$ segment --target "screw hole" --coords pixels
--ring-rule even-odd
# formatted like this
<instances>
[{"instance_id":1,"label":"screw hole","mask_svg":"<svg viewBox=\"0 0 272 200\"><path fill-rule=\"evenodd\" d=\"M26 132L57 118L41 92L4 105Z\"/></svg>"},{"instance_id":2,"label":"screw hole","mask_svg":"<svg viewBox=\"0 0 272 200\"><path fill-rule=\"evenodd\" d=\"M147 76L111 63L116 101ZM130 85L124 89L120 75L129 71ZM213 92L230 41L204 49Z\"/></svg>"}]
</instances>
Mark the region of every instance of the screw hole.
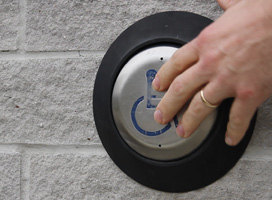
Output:
<instances>
[{"instance_id":1,"label":"screw hole","mask_svg":"<svg viewBox=\"0 0 272 200\"><path fill-rule=\"evenodd\" d=\"M160 144L157 146L161 147L163 145Z\"/></svg>"},{"instance_id":2,"label":"screw hole","mask_svg":"<svg viewBox=\"0 0 272 200\"><path fill-rule=\"evenodd\" d=\"M162 62L163 58L163 57L161 57L160 59Z\"/></svg>"}]
</instances>

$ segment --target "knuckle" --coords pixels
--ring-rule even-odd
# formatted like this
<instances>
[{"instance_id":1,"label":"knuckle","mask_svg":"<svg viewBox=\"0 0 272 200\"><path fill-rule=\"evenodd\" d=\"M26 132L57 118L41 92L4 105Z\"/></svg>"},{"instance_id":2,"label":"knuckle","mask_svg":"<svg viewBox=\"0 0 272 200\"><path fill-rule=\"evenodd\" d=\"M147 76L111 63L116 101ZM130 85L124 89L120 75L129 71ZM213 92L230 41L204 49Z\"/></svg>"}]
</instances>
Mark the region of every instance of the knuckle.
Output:
<instances>
[{"instance_id":1,"label":"knuckle","mask_svg":"<svg viewBox=\"0 0 272 200\"><path fill-rule=\"evenodd\" d=\"M202 31L201 32L197 38L196 41L196 45L200 48L208 42L209 42L212 36L212 31L210 27L210 26L206 28Z\"/></svg>"},{"instance_id":2,"label":"knuckle","mask_svg":"<svg viewBox=\"0 0 272 200\"><path fill-rule=\"evenodd\" d=\"M214 66L214 63L218 61L220 57L220 51L216 49L214 49L206 53L205 54L202 59L203 63L206 67Z\"/></svg>"},{"instance_id":3,"label":"knuckle","mask_svg":"<svg viewBox=\"0 0 272 200\"><path fill-rule=\"evenodd\" d=\"M179 50L175 51L171 57L171 60L173 64L175 64L179 62L179 56L180 58Z\"/></svg>"},{"instance_id":4,"label":"knuckle","mask_svg":"<svg viewBox=\"0 0 272 200\"><path fill-rule=\"evenodd\" d=\"M226 86L232 84L228 81L230 80L230 76L227 74L221 73L216 77L217 81L216 79L218 85L224 85L226 88Z\"/></svg>"},{"instance_id":5,"label":"knuckle","mask_svg":"<svg viewBox=\"0 0 272 200\"><path fill-rule=\"evenodd\" d=\"M228 123L227 128L227 134L232 138L233 144L234 146L238 144L240 142L244 135L246 130L245 127L244 121L243 123L241 119L241 118L236 117L238 118L234 119Z\"/></svg>"},{"instance_id":6,"label":"knuckle","mask_svg":"<svg viewBox=\"0 0 272 200\"><path fill-rule=\"evenodd\" d=\"M236 93L237 98L238 98L245 101L248 100L252 99L254 98L256 94L254 93L256 93L254 89L252 88L254 87L249 86L245 86L243 87L242 87L238 89L237 90L237 95Z\"/></svg>"},{"instance_id":7,"label":"knuckle","mask_svg":"<svg viewBox=\"0 0 272 200\"><path fill-rule=\"evenodd\" d=\"M230 121L228 125L228 130L232 132L233 133L238 132L242 129L244 122L243 118L241 116L237 115L235 116L231 116Z\"/></svg>"},{"instance_id":8,"label":"knuckle","mask_svg":"<svg viewBox=\"0 0 272 200\"><path fill-rule=\"evenodd\" d=\"M193 134L193 133L195 130L196 129L194 124L192 124L192 120L188 119L187 120L184 116L182 119L183 128L184 128L185 135L184 137L186 138Z\"/></svg>"},{"instance_id":9,"label":"knuckle","mask_svg":"<svg viewBox=\"0 0 272 200\"><path fill-rule=\"evenodd\" d=\"M200 60L199 65L199 72L203 75L209 75L209 76L213 74L216 69L217 69L219 65L217 64L220 58L220 52L214 49L215 50L210 51L207 53L203 54Z\"/></svg>"},{"instance_id":10,"label":"knuckle","mask_svg":"<svg viewBox=\"0 0 272 200\"><path fill-rule=\"evenodd\" d=\"M203 108L202 104L196 103L192 103L194 104L190 105L189 109L190 113L192 119L197 119L199 116L201 112L202 114Z\"/></svg>"},{"instance_id":11,"label":"knuckle","mask_svg":"<svg viewBox=\"0 0 272 200\"><path fill-rule=\"evenodd\" d=\"M204 112L203 113L204 109L203 105L196 102L191 102L188 109L187 110L184 114L182 118L182 124L183 122L185 132L187 136L189 136L198 128L202 121Z\"/></svg>"},{"instance_id":12,"label":"knuckle","mask_svg":"<svg viewBox=\"0 0 272 200\"><path fill-rule=\"evenodd\" d=\"M181 59L182 57L180 53L180 50L176 50L178 51L175 51L173 55L171 57L171 64L172 70L176 72L180 72L182 70L181 65L181 64L183 61Z\"/></svg>"},{"instance_id":13,"label":"knuckle","mask_svg":"<svg viewBox=\"0 0 272 200\"><path fill-rule=\"evenodd\" d=\"M183 85L181 81L177 79L175 79L172 83L170 87L170 89L174 95L181 95L183 92Z\"/></svg>"}]
</instances>

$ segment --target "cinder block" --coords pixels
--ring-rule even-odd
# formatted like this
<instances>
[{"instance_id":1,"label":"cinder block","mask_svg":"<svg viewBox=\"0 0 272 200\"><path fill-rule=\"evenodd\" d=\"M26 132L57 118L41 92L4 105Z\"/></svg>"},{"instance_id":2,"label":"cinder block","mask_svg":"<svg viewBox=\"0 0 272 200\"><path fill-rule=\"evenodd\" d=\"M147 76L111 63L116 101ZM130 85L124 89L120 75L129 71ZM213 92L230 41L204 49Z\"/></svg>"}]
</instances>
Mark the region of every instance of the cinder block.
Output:
<instances>
[{"instance_id":1,"label":"cinder block","mask_svg":"<svg viewBox=\"0 0 272 200\"><path fill-rule=\"evenodd\" d=\"M92 155L88 156L67 154L63 155L36 154L31 157L30 170L30 199L85 199L116 199L127 187L127 185L136 185L132 182L114 166L110 159L106 155L98 156Z\"/></svg>"},{"instance_id":2,"label":"cinder block","mask_svg":"<svg viewBox=\"0 0 272 200\"><path fill-rule=\"evenodd\" d=\"M20 198L20 162L21 158L19 154L15 153L0 153L0 199L2 200L6 199L19 200Z\"/></svg>"},{"instance_id":3,"label":"cinder block","mask_svg":"<svg viewBox=\"0 0 272 200\"><path fill-rule=\"evenodd\" d=\"M272 181L270 176L272 172L272 161L241 161L224 177L211 185L199 190L186 193L176 193L172 194L153 190L149 188L142 186L131 179L118 169L106 155L86 155L58 154L54 155L50 154L33 154L30 160L30 199L41 199L125 199L154 199L158 200L169 199L215 199L219 200L230 199L237 199L241 200L252 199L271 199L272 195Z\"/></svg>"},{"instance_id":4,"label":"cinder block","mask_svg":"<svg viewBox=\"0 0 272 200\"><path fill-rule=\"evenodd\" d=\"M26 45L26 49L30 51L51 51L74 50L106 50L116 37L131 24L144 17L158 12L179 10L195 12L214 19L218 17L222 12L215 0L204 0L200 1L190 0L174 1L162 0L143 0L133 1L135 0L123 1L119 0L115 1L105 1L107 0L93 1L86 0L80 1L67 0L59 1L29 0L27 4Z\"/></svg>"},{"instance_id":5,"label":"cinder block","mask_svg":"<svg viewBox=\"0 0 272 200\"><path fill-rule=\"evenodd\" d=\"M260 160L256 161L250 160L240 160L237 164L228 174L218 181L212 185L200 191L203 197L210 197L206 199L237 199L241 200L262 199L266 200L272 198L272 180L269 174L272 174L272 163L270 159L270 161Z\"/></svg>"},{"instance_id":6,"label":"cinder block","mask_svg":"<svg viewBox=\"0 0 272 200\"><path fill-rule=\"evenodd\" d=\"M17 49L18 31L19 25L18 27L19 21L19 0L11 0L7 1L5 0L1 0L0 3L0 51L4 51L15 50Z\"/></svg>"},{"instance_id":7,"label":"cinder block","mask_svg":"<svg viewBox=\"0 0 272 200\"><path fill-rule=\"evenodd\" d=\"M102 56L93 56L89 58L81 58L67 59L63 58L57 59L42 59L10 61L0 61L0 86L0 142L9 143L67 144L76 144L85 145L99 141L94 124L92 106L92 98L93 88L96 71Z\"/></svg>"}]
</instances>

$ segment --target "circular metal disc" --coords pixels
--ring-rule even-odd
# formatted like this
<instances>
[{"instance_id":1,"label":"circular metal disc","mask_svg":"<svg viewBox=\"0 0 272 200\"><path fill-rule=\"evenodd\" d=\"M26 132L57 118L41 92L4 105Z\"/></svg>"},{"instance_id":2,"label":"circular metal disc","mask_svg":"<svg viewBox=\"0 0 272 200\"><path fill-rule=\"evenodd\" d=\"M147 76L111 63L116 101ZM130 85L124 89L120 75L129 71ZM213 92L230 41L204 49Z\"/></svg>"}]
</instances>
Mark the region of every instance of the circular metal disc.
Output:
<instances>
[{"instance_id":1,"label":"circular metal disc","mask_svg":"<svg viewBox=\"0 0 272 200\"><path fill-rule=\"evenodd\" d=\"M177 135L175 130L179 120L186 109L186 105L175 117L173 121L165 125L160 125L154 121L153 114L157 105L163 96L165 92L155 92L152 87L152 82L157 72L160 68L172 55L177 49L176 47L166 46L156 46L144 50L138 53L129 60L122 69L118 76L113 90L112 99L112 110L115 122L121 135L130 147L140 154L148 158L159 160L170 160L180 158L190 153L200 145L207 136L211 129L216 118L216 110L209 115L191 137L184 139L178 136Z\"/></svg>"}]
</instances>

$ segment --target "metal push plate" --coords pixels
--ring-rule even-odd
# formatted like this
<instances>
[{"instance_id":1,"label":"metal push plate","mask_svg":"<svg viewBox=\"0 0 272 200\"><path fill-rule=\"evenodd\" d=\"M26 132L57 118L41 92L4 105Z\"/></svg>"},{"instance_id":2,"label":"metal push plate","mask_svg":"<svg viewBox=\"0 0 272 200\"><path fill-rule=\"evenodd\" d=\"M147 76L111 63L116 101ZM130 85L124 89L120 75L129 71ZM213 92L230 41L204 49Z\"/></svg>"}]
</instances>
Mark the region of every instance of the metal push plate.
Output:
<instances>
[{"instance_id":1,"label":"metal push plate","mask_svg":"<svg viewBox=\"0 0 272 200\"><path fill-rule=\"evenodd\" d=\"M143 50L132 57L124 66L118 76L114 86L112 97L112 110L115 122L120 134L129 146L141 155L151 159L160 160L171 160L180 158L187 155L197 148L205 139L208 135L215 121L217 113L216 109L207 117L191 137L184 139L176 135L176 127L183 114L187 107L186 105L174 118L173 121L165 125L161 125L155 122L153 116L155 109L165 92L156 92L152 87L152 82L157 72L160 68L172 55L177 49L176 47L168 46L157 46Z\"/></svg>"}]
</instances>

